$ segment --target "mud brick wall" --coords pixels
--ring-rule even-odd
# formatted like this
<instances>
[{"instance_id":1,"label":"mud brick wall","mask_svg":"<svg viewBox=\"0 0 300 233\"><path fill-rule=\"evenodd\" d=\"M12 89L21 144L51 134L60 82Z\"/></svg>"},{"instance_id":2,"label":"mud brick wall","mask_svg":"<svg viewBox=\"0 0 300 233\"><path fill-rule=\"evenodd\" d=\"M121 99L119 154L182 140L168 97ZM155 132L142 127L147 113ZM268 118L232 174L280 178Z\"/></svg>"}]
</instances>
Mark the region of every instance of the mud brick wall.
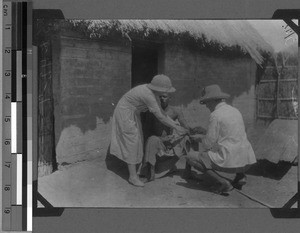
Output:
<instances>
[{"instance_id":1,"label":"mud brick wall","mask_svg":"<svg viewBox=\"0 0 300 233\"><path fill-rule=\"evenodd\" d=\"M177 90L173 96L172 102L181 107L187 120L193 125L198 125L207 126L208 121L208 117L210 113L206 107L199 104L199 99L202 90L205 86L213 84L218 84L223 91L231 95L231 97L228 102L239 109L243 115L246 127L253 125L255 118L255 86L256 64L250 57L230 58L224 57L219 57L215 55L210 55L178 45L166 44L164 55L164 71L172 80L174 85Z\"/></svg>"},{"instance_id":2,"label":"mud brick wall","mask_svg":"<svg viewBox=\"0 0 300 233\"><path fill-rule=\"evenodd\" d=\"M130 89L131 71L131 49L130 45L122 44L114 44L103 41L94 41L61 36L53 43L56 56L55 61L55 73L57 81L54 86L55 98L55 114L56 150L58 163L70 163L106 154L110 142L111 119L115 105L124 93Z\"/></svg>"}]
</instances>

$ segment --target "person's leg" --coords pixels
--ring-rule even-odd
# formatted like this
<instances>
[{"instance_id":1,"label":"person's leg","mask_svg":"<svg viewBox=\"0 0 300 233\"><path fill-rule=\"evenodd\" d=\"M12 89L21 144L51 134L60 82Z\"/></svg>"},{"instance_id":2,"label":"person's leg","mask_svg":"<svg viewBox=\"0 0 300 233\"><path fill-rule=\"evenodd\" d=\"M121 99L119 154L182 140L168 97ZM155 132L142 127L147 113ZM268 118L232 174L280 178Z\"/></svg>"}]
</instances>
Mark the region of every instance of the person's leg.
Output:
<instances>
[{"instance_id":1,"label":"person's leg","mask_svg":"<svg viewBox=\"0 0 300 233\"><path fill-rule=\"evenodd\" d=\"M128 165L129 177L129 181L128 179L129 183L130 183L136 186L143 187L144 185L144 184L139 178L137 175L136 169L136 165L134 164L126 164Z\"/></svg>"},{"instance_id":2,"label":"person's leg","mask_svg":"<svg viewBox=\"0 0 300 233\"><path fill-rule=\"evenodd\" d=\"M145 175L148 177L148 181L153 181L155 178L155 172L156 156L159 151L164 149L164 146L162 141L159 137L155 136L150 136L152 137L149 137L146 143L144 156L143 161L146 171L147 174Z\"/></svg>"},{"instance_id":3,"label":"person's leg","mask_svg":"<svg viewBox=\"0 0 300 233\"><path fill-rule=\"evenodd\" d=\"M199 157L200 155L198 151L196 151L190 150L186 158L186 162L185 169L183 175L183 177L187 179L191 179L195 178L192 174L192 170L191 172L192 167L193 167L203 173L204 173L206 169L205 168L199 161Z\"/></svg>"},{"instance_id":4,"label":"person's leg","mask_svg":"<svg viewBox=\"0 0 300 233\"><path fill-rule=\"evenodd\" d=\"M147 162L154 166L156 162L156 155L159 151L164 149L164 146L162 141L159 137L155 136L150 136L147 141L145 146L144 163L148 163Z\"/></svg>"},{"instance_id":5,"label":"person's leg","mask_svg":"<svg viewBox=\"0 0 300 233\"><path fill-rule=\"evenodd\" d=\"M219 184L218 185L215 189L214 191L218 193L225 193L231 191L233 188L229 181L228 181L220 176L219 175L218 173L217 173L213 170L210 169L206 171L206 173L209 177L213 179L215 183Z\"/></svg>"},{"instance_id":6,"label":"person's leg","mask_svg":"<svg viewBox=\"0 0 300 233\"><path fill-rule=\"evenodd\" d=\"M241 187L242 186L246 184L247 178L245 174L246 173L236 173L236 175L233 181L232 180L232 185L235 186Z\"/></svg>"},{"instance_id":7,"label":"person's leg","mask_svg":"<svg viewBox=\"0 0 300 233\"><path fill-rule=\"evenodd\" d=\"M183 177L187 179L192 178L192 171L191 173L192 166L187 162L186 162L184 171L183 176Z\"/></svg>"},{"instance_id":8,"label":"person's leg","mask_svg":"<svg viewBox=\"0 0 300 233\"><path fill-rule=\"evenodd\" d=\"M155 180L155 166L149 163L149 176L148 181L152 181Z\"/></svg>"},{"instance_id":9,"label":"person's leg","mask_svg":"<svg viewBox=\"0 0 300 233\"><path fill-rule=\"evenodd\" d=\"M198 153L189 153L188 157L187 158L187 163L191 166L203 173L208 175L213 181L214 182L218 184L218 186L215 192L220 193L227 192L231 190L233 188L229 181L223 178L216 172L213 169L212 163L207 153L203 151L200 155L198 151Z\"/></svg>"}]
</instances>

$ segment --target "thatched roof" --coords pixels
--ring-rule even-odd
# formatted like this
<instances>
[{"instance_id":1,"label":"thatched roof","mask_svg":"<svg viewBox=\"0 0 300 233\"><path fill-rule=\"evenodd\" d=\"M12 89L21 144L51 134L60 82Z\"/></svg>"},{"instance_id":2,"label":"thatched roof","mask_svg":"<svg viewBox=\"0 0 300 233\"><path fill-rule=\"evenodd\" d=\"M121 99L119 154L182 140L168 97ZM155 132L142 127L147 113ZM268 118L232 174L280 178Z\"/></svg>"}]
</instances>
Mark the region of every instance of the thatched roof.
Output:
<instances>
[{"instance_id":1,"label":"thatched roof","mask_svg":"<svg viewBox=\"0 0 300 233\"><path fill-rule=\"evenodd\" d=\"M105 30L113 29L118 31L127 36L133 33L142 32L145 37L156 32L177 35L187 35L197 41L201 41L201 42L218 44L218 49L221 50L227 47L237 47L245 53L248 53L258 64L262 64L263 58L262 53L273 53L273 49L246 20L92 20L88 22L88 28L90 31L90 37L93 38L101 37L101 33ZM71 22L75 25L82 23L82 21L74 20Z\"/></svg>"},{"instance_id":2,"label":"thatched roof","mask_svg":"<svg viewBox=\"0 0 300 233\"><path fill-rule=\"evenodd\" d=\"M295 42L289 45L286 45L286 47L282 49L275 54L277 63L280 67L281 65L288 66L294 66L294 68L288 68L292 71L291 69L293 69L294 76L296 74L297 74L298 58L298 42L296 39Z\"/></svg>"}]
</instances>

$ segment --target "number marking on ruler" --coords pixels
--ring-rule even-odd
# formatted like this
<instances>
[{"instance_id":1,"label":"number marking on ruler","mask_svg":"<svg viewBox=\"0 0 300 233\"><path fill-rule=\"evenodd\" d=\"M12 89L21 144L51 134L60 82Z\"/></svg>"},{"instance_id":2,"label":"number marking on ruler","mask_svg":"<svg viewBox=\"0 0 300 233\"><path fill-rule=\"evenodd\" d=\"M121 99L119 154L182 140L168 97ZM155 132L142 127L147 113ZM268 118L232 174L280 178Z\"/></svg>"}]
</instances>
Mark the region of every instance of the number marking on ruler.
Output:
<instances>
[{"instance_id":1,"label":"number marking on ruler","mask_svg":"<svg viewBox=\"0 0 300 233\"><path fill-rule=\"evenodd\" d=\"M10 112L11 104L11 73L12 75L11 60L12 56L11 49L11 41L12 23L12 19L11 2L3 2L2 8L3 10L3 52L2 57L3 67L2 76L3 100L2 104L3 120L3 126L2 130L3 134L2 161L3 166L2 169L2 204L3 208L2 221L2 229L6 231L7 230L11 230L11 188L11 169L12 165L11 160L11 110Z\"/></svg>"},{"instance_id":2,"label":"number marking on ruler","mask_svg":"<svg viewBox=\"0 0 300 233\"><path fill-rule=\"evenodd\" d=\"M2 201L3 205L2 226L3 230L7 231L32 230L32 213L30 208L32 208L32 180L31 167L28 168L25 164L29 164L27 150L32 148L27 148L27 143L22 142L28 138L27 125L27 111L31 111L27 105L27 90L29 82L27 78L31 81L30 72L28 76L29 59L27 53L32 55L32 47L28 46L32 44L31 35L31 31L27 33L29 16L31 16L31 4L28 6L26 1L4 1L2 5L3 17L3 60L3 71L2 75L3 101L2 109L3 115L3 133L2 162L3 166L2 187Z\"/></svg>"}]
</instances>

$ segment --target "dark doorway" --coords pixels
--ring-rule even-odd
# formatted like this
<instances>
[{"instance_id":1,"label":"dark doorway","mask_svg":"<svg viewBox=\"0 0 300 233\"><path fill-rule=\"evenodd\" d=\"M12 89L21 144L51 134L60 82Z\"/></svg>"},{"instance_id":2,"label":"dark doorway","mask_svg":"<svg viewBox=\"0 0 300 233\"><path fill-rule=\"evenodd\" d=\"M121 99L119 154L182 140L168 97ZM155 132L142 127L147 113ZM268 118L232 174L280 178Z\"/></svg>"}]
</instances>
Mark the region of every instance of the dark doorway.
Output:
<instances>
[{"instance_id":1,"label":"dark doorway","mask_svg":"<svg viewBox=\"0 0 300 233\"><path fill-rule=\"evenodd\" d=\"M138 85L151 82L152 79L154 75L158 74L158 63L159 45L155 43L145 42L133 42L132 49L132 75L131 86L134 87Z\"/></svg>"},{"instance_id":2,"label":"dark doorway","mask_svg":"<svg viewBox=\"0 0 300 233\"><path fill-rule=\"evenodd\" d=\"M150 83L153 77L158 73L159 51L161 51L161 47L159 44L155 43L135 41L132 45L132 75L131 86L134 87L138 85L146 83ZM141 120L143 129L144 139L145 143L147 139L150 135L151 124L149 126L149 120L152 116L150 112L148 111L141 114Z\"/></svg>"}]
</instances>

